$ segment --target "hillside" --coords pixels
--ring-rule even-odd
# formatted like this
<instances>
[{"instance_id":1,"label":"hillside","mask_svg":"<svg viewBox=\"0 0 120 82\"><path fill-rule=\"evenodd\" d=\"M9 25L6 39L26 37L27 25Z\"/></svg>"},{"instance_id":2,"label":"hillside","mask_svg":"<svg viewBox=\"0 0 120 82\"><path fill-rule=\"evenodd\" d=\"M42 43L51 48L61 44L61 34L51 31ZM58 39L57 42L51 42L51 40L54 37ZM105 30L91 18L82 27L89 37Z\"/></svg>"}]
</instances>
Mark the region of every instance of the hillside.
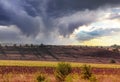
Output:
<instances>
[{"instance_id":1,"label":"hillside","mask_svg":"<svg viewBox=\"0 0 120 82\"><path fill-rule=\"evenodd\" d=\"M29 46L27 45L23 46L19 46L13 45L15 46L0 46L0 59L3 60L33 60L50 61L70 61L81 62L102 63L109 63L110 60L113 59L119 63L120 63L120 53L115 51L110 50L105 48L99 47L95 47L79 46L54 46L48 45L32 46L34 45Z\"/></svg>"}]
</instances>

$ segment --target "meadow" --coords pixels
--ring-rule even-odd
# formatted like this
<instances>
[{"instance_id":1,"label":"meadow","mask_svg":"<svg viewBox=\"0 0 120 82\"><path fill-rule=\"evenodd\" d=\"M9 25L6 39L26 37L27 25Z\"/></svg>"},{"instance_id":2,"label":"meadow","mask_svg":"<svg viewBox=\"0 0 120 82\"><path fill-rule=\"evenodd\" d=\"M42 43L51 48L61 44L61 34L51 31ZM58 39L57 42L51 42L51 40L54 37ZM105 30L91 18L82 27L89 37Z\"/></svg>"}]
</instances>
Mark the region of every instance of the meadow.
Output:
<instances>
[{"instance_id":1,"label":"meadow","mask_svg":"<svg viewBox=\"0 0 120 82\"><path fill-rule=\"evenodd\" d=\"M56 65L60 62L53 61L55 62L51 61L26 61L22 60L24 61L14 60L0 60L0 82L37 82L36 77L41 74L44 74L46 77L48 81L49 82L56 82L56 80L54 74L55 68L58 66ZM118 64L99 64L83 63L69 62L67 62L71 64L72 68L72 72L69 77L67 81L66 82L71 82L71 80L69 81L69 78L72 78L72 82L90 82L86 80L80 78L81 76L81 71L80 67L85 64L88 65L90 65L92 67L92 71L93 73L96 77L98 81L99 82L120 82L120 65Z\"/></svg>"},{"instance_id":2,"label":"meadow","mask_svg":"<svg viewBox=\"0 0 120 82\"><path fill-rule=\"evenodd\" d=\"M27 60L29 61L21 60L23 61L19 60L21 61L17 60L0 60L0 66L22 66L35 67L33 66L38 67L56 67L59 62L57 61L31 61ZM69 62L70 63L72 67L81 67L83 64L90 65L95 68L120 68L120 64L101 64L87 63L83 63Z\"/></svg>"}]
</instances>

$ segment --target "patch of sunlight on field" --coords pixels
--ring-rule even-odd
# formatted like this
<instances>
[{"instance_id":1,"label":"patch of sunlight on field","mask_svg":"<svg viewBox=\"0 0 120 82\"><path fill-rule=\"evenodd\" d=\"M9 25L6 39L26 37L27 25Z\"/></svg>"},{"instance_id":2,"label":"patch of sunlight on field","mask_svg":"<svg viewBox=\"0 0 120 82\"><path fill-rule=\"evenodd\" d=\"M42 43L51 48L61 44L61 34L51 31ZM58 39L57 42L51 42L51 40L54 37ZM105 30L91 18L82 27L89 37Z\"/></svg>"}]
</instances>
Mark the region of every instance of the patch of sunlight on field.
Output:
<instances>
[{"instance_id":1,"label":"patch of sunlight on field","mask_svg":"<svg viewBox=\"0 0 120 82\"><path fill-rule=\"evenodd\" d=\"M74 67L80 67L84 64L89 65L92 67L99 68L120 68L120 64L98 64L86 63L72 63L70 64Z\"/></svg>"},{"instance_id":2,"label":"patch of sunlight on field","mask_svg":"<svg viewBox=\"0 0 120 82\"><path fill-rule=\"evenodd\" d=\"M46 61L26 61L22 60L24 61L14 60L0 60L0 66L30 66L43 67L56 67L58 62ZM85 63L81 63L69 62L72 66L73 67L80 67L84 64L91 65L92 67L99 68L120 68L120 64L99 64Z\"/></svg>"},{"instance_id":3,"label":"patch of sunlight on field","mask_svg":"<svg viewBox=\"0 0 120 82\"><path fill-rule=\"evenodd\" d=\"M55 67L57 64L57 62L53 62L43 61L26 61L22 60L24 61L14 60L0 60L0 66L39 66L44 67L42 66L51 67Z\"/></svg>"}]
</instances>

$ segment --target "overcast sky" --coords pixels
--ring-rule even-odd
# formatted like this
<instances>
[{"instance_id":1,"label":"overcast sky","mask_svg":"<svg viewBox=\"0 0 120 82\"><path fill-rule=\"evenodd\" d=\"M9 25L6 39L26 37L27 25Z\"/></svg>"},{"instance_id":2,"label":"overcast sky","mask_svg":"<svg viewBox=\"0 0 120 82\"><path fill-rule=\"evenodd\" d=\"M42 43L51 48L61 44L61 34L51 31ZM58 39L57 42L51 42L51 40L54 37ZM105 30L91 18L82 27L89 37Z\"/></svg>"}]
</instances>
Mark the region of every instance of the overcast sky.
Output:
<instances>
[{"instance_id":1,"label":"overcast sky","mask_svg":"<svg viewBox=\"0 0 120 82\"><path fill-rule=\"evenodd\" d=\"M119 39L120 33L120 0L0 0L0 42L3 43L29 43L38 44L42 43L47 44L54 44L63 45L61 44L68 45L105 45L120 44L120 37Z\"/></svg>"}]
</instances>

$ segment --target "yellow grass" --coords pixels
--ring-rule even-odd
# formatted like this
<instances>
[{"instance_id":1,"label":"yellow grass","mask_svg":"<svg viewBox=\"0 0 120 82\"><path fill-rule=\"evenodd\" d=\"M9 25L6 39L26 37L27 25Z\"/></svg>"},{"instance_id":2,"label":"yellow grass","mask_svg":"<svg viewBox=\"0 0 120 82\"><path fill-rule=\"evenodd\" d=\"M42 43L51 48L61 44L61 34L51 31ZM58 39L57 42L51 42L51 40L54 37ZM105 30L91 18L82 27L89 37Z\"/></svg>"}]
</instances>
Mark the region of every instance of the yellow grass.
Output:
<instances>
[{"instance_id":1,"label":"yellow grass","mask_svg":"<svg viewBox=\"0 0 120 82\"><path fill-rule=\"evenodd\" d=\"M56 67L58 62L46 61L26 61L22 60L24 61L20 60L22 61L16 60L0 60L0 66L31 66L44 67ZM98 64L86 63L82 63L68 62L70 63L72 67L80 67L84 64L91 65L92 67L101 68L120 68L120 64Z\"/></svg>"},{"instance_id":2,"label":"yellow grass","mask_svg":"<svg viewBox=\"0 0 120 82\"><path fill-rule=\"evenodd\" d=\"M17 74L10 73L6 74L2 74L4 75L0 74L0 82L37 82L36 78L37 78L38 75L39 77L39 72L38 74L34 73L36 74ZM107 75L103 74L105 75L101 74L103 75L99 74L101 75L95 75L95 76L97 80L97 82L120 82L120 77L119 79L120 75L113 75L115 74L111 75ZM71 76L71 80L67 80L64 82L89 82L91 81L82 79L80 75L78 74L72 74ZM45 74L47 81L48 82L56 82L55 76L52 74Z\"/></svg>"}]
</instances>

